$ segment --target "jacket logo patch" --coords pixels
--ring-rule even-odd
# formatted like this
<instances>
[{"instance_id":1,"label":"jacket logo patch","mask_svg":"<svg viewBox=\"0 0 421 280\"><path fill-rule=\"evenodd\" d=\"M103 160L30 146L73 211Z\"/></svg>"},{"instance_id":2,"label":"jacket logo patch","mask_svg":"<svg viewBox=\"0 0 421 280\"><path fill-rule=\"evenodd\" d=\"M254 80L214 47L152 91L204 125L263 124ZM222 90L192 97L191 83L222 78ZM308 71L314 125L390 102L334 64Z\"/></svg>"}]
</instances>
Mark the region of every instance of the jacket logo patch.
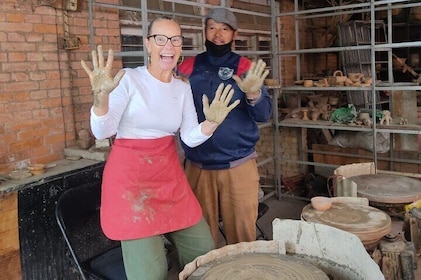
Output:
<instances>
[{"instance_id":1,"label":"jacket logo patch","mask_svg":"<svg viewBox=\"0 0 421 280\"><path fill-rule=\"evenodd\" d=\"M218 72L218 76L219 76L221 80L227 80L231 78L233 76L234 70L227 67L220 67Z\"/></svg>"}]
</instances>

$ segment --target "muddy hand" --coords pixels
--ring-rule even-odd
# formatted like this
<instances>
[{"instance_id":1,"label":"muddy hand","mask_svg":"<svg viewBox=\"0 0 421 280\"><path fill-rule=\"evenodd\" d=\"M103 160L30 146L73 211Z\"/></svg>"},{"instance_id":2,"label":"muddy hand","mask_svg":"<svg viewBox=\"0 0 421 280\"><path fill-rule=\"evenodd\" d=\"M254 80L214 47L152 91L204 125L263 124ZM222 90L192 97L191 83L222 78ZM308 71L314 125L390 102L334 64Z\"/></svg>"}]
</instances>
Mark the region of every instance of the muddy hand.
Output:
<instances>
[{"instance_id":1,"label":"muddy hand","mask_svg":"<svg viewBox=\"0 0 421 280\"><path fill-rule=\"evenodd\" d=\"M248 72L247 73L245 78L243 79L236 75L233 75L233 78L237 83L239 87L244 93L252 95L257 95L259 92L259 90L263 85L265 78L269 75L269 70L265 69L266 63L260 58L257 62L253 61Z\"/></svg>"},{"instance_id":2,"label":"muddy hand","mask_svg":"<svg viewBox=\"0 0 421 280\"><path fill-rule=\"evenodd\" d=\"M91 83L92 89L95 94L101 93L108 94L117 86L124 74L124 70L120 70L114 78L112 78L111 73L113 63L114 55L112 49L109 49L108 56L106 64L104 64L104 57L101 44L97 47L98 51L97 53L94 49L92 52L92 56L93 70L88 67L84 60L81 61L82 66L88 75Z\"/></svg>"},{"instance_id":3,"label":"muddy hand","mask_svg":"<svg viewBox=\"0 0 421 280\"><path fill-rule=\"evenodd\" d=\"M230 106L229 104L231 100L234 93L234 90L230 84L224 87L222 82L218 87L216 91L215 96L210 106L208 98L205 93L202 97L203 106L203 110L206 120L219 124L221 124L224 120L230 111L236 107L240 102L240 100L235 100Z\"/></svg>"}]
</instances>

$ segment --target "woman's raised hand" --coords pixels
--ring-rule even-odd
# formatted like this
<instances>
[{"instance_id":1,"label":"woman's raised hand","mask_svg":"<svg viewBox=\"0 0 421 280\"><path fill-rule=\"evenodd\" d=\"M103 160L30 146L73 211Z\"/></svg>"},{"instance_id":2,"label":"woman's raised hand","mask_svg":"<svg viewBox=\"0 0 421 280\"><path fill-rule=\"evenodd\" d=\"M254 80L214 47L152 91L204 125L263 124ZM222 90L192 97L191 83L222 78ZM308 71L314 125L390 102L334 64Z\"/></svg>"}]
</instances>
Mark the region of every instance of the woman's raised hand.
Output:
<instances>
[{"instance_id":1,"label":"woman's raised hand","mask_svg":"<svg viewBox=\"0 0 421 280\"><path fill-rule=\"evenodd\" d=\"M91 83L92 89L95 95L99 94L103 94L108 95L112 90L118 86L119 82L125 73L124 69L119 71L113 79L111 75L111 71L113 63L114 55L112 49L109 49L108 56L106 64L104 64L104 57L101 44L97 48L98 51L93 50L92 55L93 71L89 68L84 60L81 61L82 66L88 75Z\"/></svg>"},{"instance_id":2,"label":"woman's raised hand","mask_svg":"<svg viewBox=\"0 0 421 280\"><path fill-rule=\"evenodd\" d=\"M205 94L202 97L203 106L203 110L206 120L219 124L223 122L230 111L236 107L240 102L240 100L235 100L230 106L229 104L231 100L234 93L234 90L230 84L224 87L222 82L218 87L216 91L215 96L210 106L208 98Z\"/></svg>"}]
</instances>

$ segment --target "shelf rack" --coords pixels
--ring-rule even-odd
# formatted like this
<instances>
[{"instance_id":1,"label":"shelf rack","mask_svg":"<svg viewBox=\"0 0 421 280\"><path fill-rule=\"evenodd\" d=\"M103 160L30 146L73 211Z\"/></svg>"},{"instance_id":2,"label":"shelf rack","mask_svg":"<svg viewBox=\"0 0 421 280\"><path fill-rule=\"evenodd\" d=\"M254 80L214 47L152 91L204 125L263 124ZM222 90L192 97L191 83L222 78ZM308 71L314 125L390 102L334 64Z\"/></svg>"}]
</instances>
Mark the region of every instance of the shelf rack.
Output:
<instances>
[{"instance_id":1,"label":"shelf rack","mask_svg":"<svg viewBox=\"0 0 421 280\"><path fill-rule=\"evenodd\" d=\"M421 41L401 42L393 42L392 25L388 24L383 28L386 33L384 42L376 42L376 31L380 22L374 17L378 11L387 11L387 23L393 23L392 8L409 8L421 5L419 1L409 1L389 0L363 2L359 1L350 1L346 4L335 6L330 6L329 1L302 1L294 0L294 7L292 11L286 11L274 12L272 16L276 19L287 17L295 17L295 48L286 49L281 47L272 55L279 58L280 65L286 58L294 57L296 62L296 79L301 80L303 76L302 61L304 55L349 52L364 52L370 56L367 65L369 73L376 73L376 66L379 62L376 58L376 54L381 52L386 53L387 60L382 62L387 64L389 79L380 86L374 74L372 84L368 87L310 87L290 86L291 81L286 81L281 74L282 93L293 92L299 94L310 91L316 92L341 92L356 93L365 90L369 95L371 104L378 104L379 93L387 91L392 95L399 91L409 91L414 94L421 90L420 84L404 85L394 83L393 77L392 56L393 50L400 48L421 47ZM322 18L332 16L345 16L350 14L360 14L368 17L367 23L369 34L369 41L362 44L353 44L349 45L307 48L302 47L301 37L304 20ZM306 133L308 129L323 129L335 131L373 132L373 150L376 151L376 137L379 132L391 133L391 154L394 154L395 136L400 135L421 135L421 127L418 122L404 125L393 125L387 126L374 123L372 127L353 126L337 124L327 121L302 121L290 119L279 120L277 124L280 129L288 127L301 129L301 133ZM317 151L306 148L305 143L300 143L301 149L300 158L292 159L282 159L282 162L289 162L307 166L336 167L328 164L309 161L307 156ZM377 164L378 160L388 160L392 169L395 162L421 164L421 160L409 160L392 156L379 158L374 151L368 160L373 161ZM376 112L376 106L371 106L373 116ZM392 98L388 101L392 109ZM355 157L351 154L344 154L348 157ZM306 6L306 2L312 3ZM300 140L304 139L303 135Z\"/></svg>"}]
</instances>

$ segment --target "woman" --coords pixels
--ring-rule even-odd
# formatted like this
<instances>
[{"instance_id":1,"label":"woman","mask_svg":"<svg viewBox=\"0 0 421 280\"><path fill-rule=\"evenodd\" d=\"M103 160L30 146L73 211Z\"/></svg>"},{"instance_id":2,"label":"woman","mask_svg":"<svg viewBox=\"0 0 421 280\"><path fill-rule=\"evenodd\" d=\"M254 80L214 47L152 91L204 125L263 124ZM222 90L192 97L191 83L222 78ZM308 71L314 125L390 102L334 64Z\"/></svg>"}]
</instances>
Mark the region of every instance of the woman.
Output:
<instances>
[{"instance_id":1,"label":"woman","mask_svg":"<svg viewBox=\"0 0 421 280\"><path fill-rule=\"evenodd\" d=\"M183 38L179 24L169 18L161 17L151 22L144 43L149 55L147 66L121 70L113 79L110 74L113 61L113 53L111 49L105 66L101 46L98 46L98 53L92 52L94 68L92 72L83 60L82 65L89 76L94 94L94 102L91 112L91 129L96 138L101 139L116 135L112 150L105 166L102 185L101 224L103 231L110 239L121 240L125 267L128 279L167 279L167 266L162 233L174 244L177 250L181 267L215 247L207 224L202 217L201 208L190 188L179 163L174 136L179 129L182 140L193 147L207 141L227 115L240 101L236 101L229 105L233 93L230 86L224 88L222 83L218 88L215 99L210 105L205 94L204 98L206 120L199 124L193 101L190 85L179 79L174 78L173 71L181 54Z\"/></svg>"}]
</instances>

